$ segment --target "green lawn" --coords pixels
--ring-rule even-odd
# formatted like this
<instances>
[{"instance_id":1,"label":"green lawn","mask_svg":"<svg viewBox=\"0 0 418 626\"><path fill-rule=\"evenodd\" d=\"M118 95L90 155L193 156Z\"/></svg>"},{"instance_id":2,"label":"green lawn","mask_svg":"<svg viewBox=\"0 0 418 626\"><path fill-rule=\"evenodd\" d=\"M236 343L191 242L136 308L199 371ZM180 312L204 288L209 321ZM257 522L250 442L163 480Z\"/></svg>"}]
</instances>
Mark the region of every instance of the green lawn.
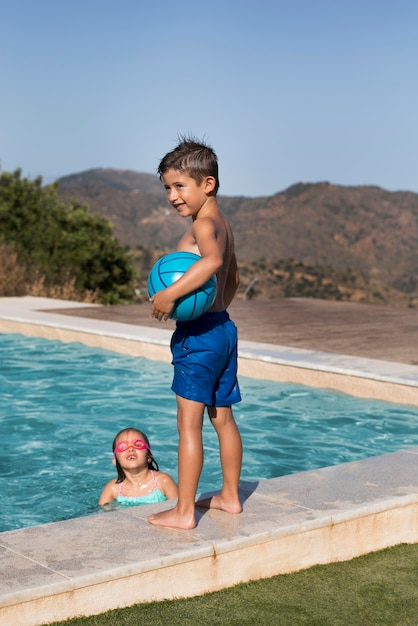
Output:
<instances>
[{"instance_id":1,"label":"green lawn","mask_svg":"<svg viewBox=\"0 0 418 626\"><path fill-rule=\"evenodd\" d=\"M276 625L285 626L301 625L314 626L368 626L377 624L387 626L418 626L418 544L403 544L395 547L354 559L348 562L317 566L295 573L239 585L235 587L193 598L135 605L125 609L114 610L94 617L80 618L54 623L54 626L171 626L181 625L266 626Z\"/></svg>"}]
</instances>

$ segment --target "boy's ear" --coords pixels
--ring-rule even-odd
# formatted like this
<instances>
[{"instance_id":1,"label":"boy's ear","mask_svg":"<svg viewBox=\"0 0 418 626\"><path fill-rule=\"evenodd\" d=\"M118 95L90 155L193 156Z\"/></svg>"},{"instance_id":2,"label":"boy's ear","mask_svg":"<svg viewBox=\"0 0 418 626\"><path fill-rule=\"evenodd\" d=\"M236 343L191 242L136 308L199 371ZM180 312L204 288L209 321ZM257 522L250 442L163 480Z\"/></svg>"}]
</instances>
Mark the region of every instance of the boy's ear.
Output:
<instances>
[{"instance_id":1,"label":"boy's ear","mask_svg":"<svg viewBox=\"0 0 418 626\"><path fill-rule=\"evenodd\" d=\"M213 192L215 190L216 186L216 179L212 176L206 176L203 181L205 193L209 194Z\"/></svg>"}]
</instances>

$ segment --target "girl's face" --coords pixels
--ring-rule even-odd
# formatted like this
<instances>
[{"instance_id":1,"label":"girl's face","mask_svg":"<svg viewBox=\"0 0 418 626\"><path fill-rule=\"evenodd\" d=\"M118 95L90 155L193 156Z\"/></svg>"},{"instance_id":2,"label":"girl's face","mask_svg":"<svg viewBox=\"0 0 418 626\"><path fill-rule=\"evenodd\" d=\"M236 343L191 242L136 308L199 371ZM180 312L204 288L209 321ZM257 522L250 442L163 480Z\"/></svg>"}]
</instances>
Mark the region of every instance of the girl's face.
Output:
<instances>
[{"instance_id":1,"label":"girl's face","mask_svg":"<svg viewBox=\"0 0 418 626\"><path fill-rule=\"evenodd\" d=\"M119 434L115 443L114 453L122 467L127 463L132 464L148 462L150 451L142 433L136 430L129 429Z\"/></svg>"}]
</instances>

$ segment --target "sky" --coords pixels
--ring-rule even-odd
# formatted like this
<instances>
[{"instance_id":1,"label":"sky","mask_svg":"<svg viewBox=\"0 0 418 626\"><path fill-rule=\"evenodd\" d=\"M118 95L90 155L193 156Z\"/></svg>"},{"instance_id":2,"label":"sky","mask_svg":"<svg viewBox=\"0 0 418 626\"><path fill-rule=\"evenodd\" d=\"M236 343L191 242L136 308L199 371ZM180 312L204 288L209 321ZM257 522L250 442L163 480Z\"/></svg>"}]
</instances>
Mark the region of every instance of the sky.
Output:
<instances>
[{"instance_id":1,"label":"sky","mask_svg":"<svg viewBox=\"0 0 418 626\"><path fill-rule=\"evenodd\" d=\"M176 146L179 135L192 135L209 143L219 156L221 194L231 196L268 196L299 182L327 181L340 185L376 185L390 191L418 191L418 0L403 0L117 0L0 0L0 54L2 68L0 84L0 170L9 172L19 168L30 179L41 175L46 183L66 175L94 168L128 169L155 175L161 157Z\"/></svg>"}]
</instances>

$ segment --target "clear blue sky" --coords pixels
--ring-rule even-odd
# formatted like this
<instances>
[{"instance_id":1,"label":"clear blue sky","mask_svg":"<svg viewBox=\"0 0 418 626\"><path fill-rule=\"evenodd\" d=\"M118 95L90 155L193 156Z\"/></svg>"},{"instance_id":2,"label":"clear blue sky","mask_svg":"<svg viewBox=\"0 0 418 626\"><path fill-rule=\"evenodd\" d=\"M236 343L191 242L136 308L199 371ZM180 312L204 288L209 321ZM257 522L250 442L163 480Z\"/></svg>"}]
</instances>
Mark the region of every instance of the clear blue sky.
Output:
<instances>
[{"instance_id":1,"label":"clear blue sky","mask_svg":"<svg viewBox=\"0 0 418 626\"><path fill-rule=\"evenodd\" d=\"M155 173L160 158L175 146L179 132L205 138L216 150L220 163L221 194L258 196L274 194L299 181L316 182L324 180L343 185L377 185L386 189L418 191L418 0L177 0L0 0L1 95L0 100L0 162L3 172L20 167L26 176L43 176L46 183L57 177L101 166Z\"/></svg>"}]
</instances>

